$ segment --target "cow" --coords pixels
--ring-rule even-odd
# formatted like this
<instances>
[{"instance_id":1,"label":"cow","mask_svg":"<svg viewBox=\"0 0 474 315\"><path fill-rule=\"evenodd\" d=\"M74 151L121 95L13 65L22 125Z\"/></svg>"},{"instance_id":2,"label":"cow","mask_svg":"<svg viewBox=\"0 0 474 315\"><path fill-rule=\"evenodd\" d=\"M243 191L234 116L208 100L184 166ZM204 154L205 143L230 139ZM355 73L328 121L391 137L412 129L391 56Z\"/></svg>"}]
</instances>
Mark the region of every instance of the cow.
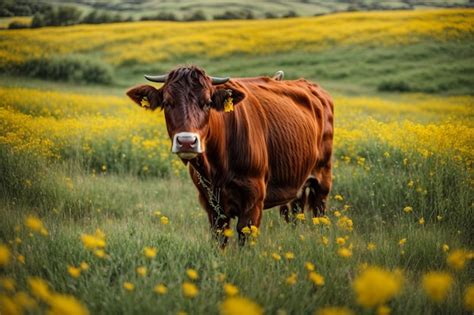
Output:
<instances>
[{"instance_id":1,"label":"cow","mask_svg":"<svg viewBox=\"0 0 474 315\"><path fill-rule=\"evenodd\" d=\"M260 227L263 210L278 206L288 221L289 210L294 213L308 207L316 217L325 214L327 198L332 186L331 162L333 135L333 102L331 96L318 85L304 79L294 80L283 80L283 73L277 73L274 77L228 78L209 77L203 69L193 65L177 67L166 75L145 76L149 81L165 83L159 88L148 85L141 85L130 89L126 94L137 104L150 110L163 109L167 128L171 143L171 149L188 167L191 178L198 192L200 203L207 213L212 233L224 248L228 237L222 231L229 228L231 219L238 218L236 228L240 245L245 243L247 228Z\"/></svg>"}]
</instances>

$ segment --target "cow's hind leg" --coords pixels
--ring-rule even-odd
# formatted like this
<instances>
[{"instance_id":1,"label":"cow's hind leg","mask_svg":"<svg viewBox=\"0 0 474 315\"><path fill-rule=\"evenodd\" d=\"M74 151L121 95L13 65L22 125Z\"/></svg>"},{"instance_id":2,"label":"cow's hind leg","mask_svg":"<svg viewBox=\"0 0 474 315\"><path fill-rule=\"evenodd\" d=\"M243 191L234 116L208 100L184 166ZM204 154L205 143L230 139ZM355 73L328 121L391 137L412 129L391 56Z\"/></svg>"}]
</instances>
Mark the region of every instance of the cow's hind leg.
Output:
<instances>
[{"instance_id":1,"label":"cow's hind leg","mask_svg":"<svg viewBox=\"0 0 474 315\"><path fill-rule=\"evenodd\" d=\"M285 205L280 206L280 215L284 218L287 223L294 222L296 222L295 218L297 214L302 213L304 213L304 210L307 202L306 187L306 183L304 189L303 187L302 195L299 197L293 200L289 203Z\"/></svg>"}]
</instances>

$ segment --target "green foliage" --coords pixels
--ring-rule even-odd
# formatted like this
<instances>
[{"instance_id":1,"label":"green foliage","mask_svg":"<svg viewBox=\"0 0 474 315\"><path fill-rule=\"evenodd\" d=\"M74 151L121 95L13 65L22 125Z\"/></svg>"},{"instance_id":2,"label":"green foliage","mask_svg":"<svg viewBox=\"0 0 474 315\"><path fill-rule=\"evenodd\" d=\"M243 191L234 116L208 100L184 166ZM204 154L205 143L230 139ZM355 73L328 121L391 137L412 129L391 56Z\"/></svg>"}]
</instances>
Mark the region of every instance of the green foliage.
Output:
<instances>
[{"instance_id":1,"label":"green foliage","mask_svg":"<svg viewBox=\"0 0 474 315\"><path fill-rule=\"evenodd\" d=\"M227 10L221 14L217 14L213 16L214 21L215 20L228 20L247 19L253 19L255 18L252 12L247 10Z\"/></svg>"},{"instance_id":2,"label":"green foliage","mask_svg":"<svg viewBox=\"0 0 474 315\"><path fill-rule=\"evenodd\" d=\"M179 20L174 13L160 12L158 14L149 16L142 16L141 19L143 21L152 20L171 21L175 21Z\"/></svg>"},{"instance_id":3,"label":"green foliage","mask_svg":"<svg viewBox=\"0 0 474 315\"><path fill-rule=\"evenodd\" d=\"M49 80L61 81L80 82L97 83L108 84L112 82L113 76L113 71L111 67L103 63L97 61L79 57L53 57L51 58L40 58L29 60L23 64L12 66L6 70L11 73Z\"/></svg>"},{"instance_id":4,"label":"green foliage","mask_svg":"<svg viewBox=\"0 0 474 315\"><path fill-rule=\"evenodd\" d=\"M83 12L75 7L63 6L57 7L50 7L44 10L40 13L35 13L33 18L31 27L35 28L39 27L48 26L64 26L71 25L79 23L82 13Z\"/></svg>"},{"instance_id":5,"label":"green foliage","mask_svg":"<svg viewBox=\"0 0 474 315\"><path fill-rule=\"evenodd\" d=\"M26 24L19 21L12 21L8 26L9 29L21 29L28 28L31 26L28 24Z\"/></svg>"}]
</instances>

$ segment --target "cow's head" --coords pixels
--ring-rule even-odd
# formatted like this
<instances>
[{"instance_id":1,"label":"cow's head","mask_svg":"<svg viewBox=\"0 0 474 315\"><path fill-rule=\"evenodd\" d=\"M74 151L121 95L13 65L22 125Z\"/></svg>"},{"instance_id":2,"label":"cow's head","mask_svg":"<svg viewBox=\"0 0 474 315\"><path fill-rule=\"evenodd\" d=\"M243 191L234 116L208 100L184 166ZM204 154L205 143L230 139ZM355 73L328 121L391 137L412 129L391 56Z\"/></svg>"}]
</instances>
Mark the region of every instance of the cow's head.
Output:
<instances>
[{"instance_id":1,"label":"cow's head","mask_svg":"<svg viewBox=\"0 0 474 315\"><path fill-rule=\"evenodd\" d=\"M230 78L216 78L207 76L205 71L195 66L180 67L165 75L155 76L144 76L151 81L165 83L162 87L157 89L149 85L143 85L130 89L126 94L139 105L147 109L153 110L160 108L164 110L168 133L172 141L172 152L178 154L182 159L187 160L193 159L199 154L205 152L207 138L209 134L209 118L212 110L223 111L225 103L231 101L236 105L245 98L245 94L230 84L224 85Z\"/></svg>"}]
</instances>

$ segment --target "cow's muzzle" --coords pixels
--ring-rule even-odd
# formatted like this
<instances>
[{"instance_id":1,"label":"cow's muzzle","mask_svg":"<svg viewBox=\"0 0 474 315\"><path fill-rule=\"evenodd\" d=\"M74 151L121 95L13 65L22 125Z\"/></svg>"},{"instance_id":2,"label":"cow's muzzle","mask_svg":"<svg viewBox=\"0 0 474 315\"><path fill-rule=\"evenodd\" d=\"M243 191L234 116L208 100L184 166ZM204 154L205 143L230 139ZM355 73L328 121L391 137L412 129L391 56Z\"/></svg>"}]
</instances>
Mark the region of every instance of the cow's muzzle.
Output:
<instances>
[{"instance_id":1,"label":"cow's muzzle","mask_svg":"<svg viewBox=\"0 0 474 315\"><path fill-rule=\"evenodd\" d=\"M200 153L202 153L202 148L201 144L200 137L197 133L185 132L181 132L174 135L173 139L172 150L173 153L176 153L183 159L189 160L194 158Z\"/></svg>"}]
</instances>

